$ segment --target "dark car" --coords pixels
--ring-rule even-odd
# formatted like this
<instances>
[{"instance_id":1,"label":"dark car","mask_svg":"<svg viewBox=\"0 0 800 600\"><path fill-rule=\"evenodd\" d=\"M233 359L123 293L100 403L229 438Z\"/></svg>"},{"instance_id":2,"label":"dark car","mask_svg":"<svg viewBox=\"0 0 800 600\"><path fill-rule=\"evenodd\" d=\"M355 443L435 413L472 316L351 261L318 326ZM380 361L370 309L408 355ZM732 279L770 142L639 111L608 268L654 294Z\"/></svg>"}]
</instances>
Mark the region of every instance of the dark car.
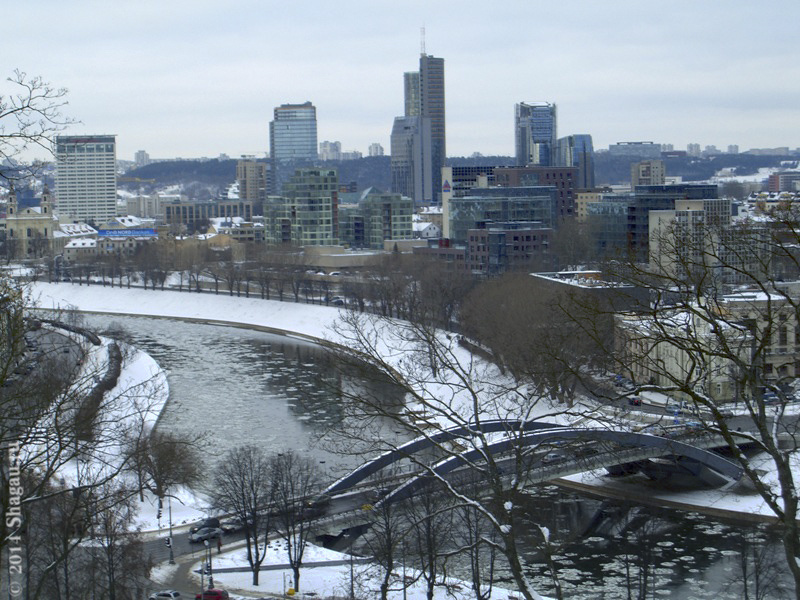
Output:
<instances>
[{"instance_id":1,"label":"dark car","mask_svg":"<svg viewBox=\"0 0 800 600\"><path fill-rule=\"evenodd\" d=\"M642 402L641 397L637 396L632 396L628 398L628 402L630 405L637 406L641 406Z\"/></svg>"},{"instance_id":2,"label":"dark car","mask_svg":"<svg viewBox=\"0 0 800 600\"><path fill-rule=\"evenodd\" d=\"M195 600L229 600L229 595L227 591L220 589L209 589L195 595Z\"/></svg>"},{"instance_id":3,"label":"dark car","mask_svg":"<svg viewBox=\"0 0 800 600\"><path fill-rule=\"evenodd\" d=\"M207 518L191 527L189 531L190 533L194 533L200 530L206 528L221 528L220 522L218 518L210 517L212 518Z\"/></svg>"},{"instance_id":4,"label":"dark car","mask_svg":"<svg viewBox=\"0 0 800 600\"><path fill-rule=\"evenodd\" d=\"M196 532L190 533L189 541L195 543L220 538L223 534L223 530L218 527L206 527L198 530Z\"/></svg>"}]
</instances>

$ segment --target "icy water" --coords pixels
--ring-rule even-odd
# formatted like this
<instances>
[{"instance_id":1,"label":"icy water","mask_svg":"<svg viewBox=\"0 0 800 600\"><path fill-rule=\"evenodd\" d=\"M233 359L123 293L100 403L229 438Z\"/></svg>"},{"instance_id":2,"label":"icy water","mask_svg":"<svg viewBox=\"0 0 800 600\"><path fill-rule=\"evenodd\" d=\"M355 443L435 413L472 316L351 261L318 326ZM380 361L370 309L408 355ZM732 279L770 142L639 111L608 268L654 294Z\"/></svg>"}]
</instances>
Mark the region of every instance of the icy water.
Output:
<instances>
[{"instance_id":1,"label":"icy water","mask_svg":"<svg viewBox=\"0 0 800 600\"><path fill-rule=\"evenodd\" d=\"M331 425L342 418L335 395L340 386L367 385L355 376L348 380L334 376L325 353L314 344L244 329L195 324L171 320L134 317L86 316L87 325L124 331L124 337L153 356L168 373L171 397L157 427L171 431L208 434L207 465L210 470L228 449L244 443L259 444L278 452L289 447L312 456L333 479L349 466L359 463L358 457L342 457L321 440ZM765 527L721 522L701 514L640 507L583 497L554 486L546 486L532 499L529 511L562 545L554 558L566 599L594 599L665 598L683 600L744 599L743 581L748 580L751 598L779 599L792 596L779 583L787 579L774 534ZM528 558L538 589L545 594L552 593L549 576L541 564L540 556L532 550ZM387 387L384 391L388 401L398 401L397 393ZM754 574L757 570L760 595L756 595ZM529 547L534 548L538 542L532 534Z\"/></svg>"}]
</instances>

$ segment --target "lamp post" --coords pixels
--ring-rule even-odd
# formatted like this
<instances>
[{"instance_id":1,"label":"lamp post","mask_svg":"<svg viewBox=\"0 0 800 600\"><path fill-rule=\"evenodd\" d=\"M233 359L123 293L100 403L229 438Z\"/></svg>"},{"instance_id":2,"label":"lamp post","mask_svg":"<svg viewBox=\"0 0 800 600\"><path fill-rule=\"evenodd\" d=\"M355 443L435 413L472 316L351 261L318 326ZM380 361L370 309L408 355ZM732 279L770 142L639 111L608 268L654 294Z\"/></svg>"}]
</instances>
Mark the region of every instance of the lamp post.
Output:
<instances>
[{"instance_id":1,"label":"lamp post","mask_svg":"<svg viewBox=\"0 0 800 600\"><path fill-rule=\"evenodd\" d=\"M168 505L169 527L169 542L170 540L169 549L169 564L174 566L175 562L174 560L173 543L172 529L171 506L171 494L168 498Z\"/></svg>"},{"instance_id":2,"label":"lamp post","mask_svg":"<svg viewBox=\"0 0 800 600\"><path fill-rule=\"evenodd\" d=\"M209 582L208 589L213 589L213 575L211 549L210 545L209 540L204 540L204 545L205 545L208 557L208 562L207 562L209 573Z\"/></svg>"}]
</instances>

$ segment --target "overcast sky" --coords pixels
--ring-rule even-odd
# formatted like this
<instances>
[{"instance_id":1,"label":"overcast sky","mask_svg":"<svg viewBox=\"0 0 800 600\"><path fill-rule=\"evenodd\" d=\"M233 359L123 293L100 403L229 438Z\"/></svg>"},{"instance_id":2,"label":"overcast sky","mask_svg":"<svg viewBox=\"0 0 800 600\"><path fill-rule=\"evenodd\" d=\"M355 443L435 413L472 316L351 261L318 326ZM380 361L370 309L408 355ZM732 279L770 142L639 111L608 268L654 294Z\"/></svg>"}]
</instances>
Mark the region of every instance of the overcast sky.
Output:
<instances>
[{"instance_id":1,"label":"overcast sky","mask_svg":"<svg viewBox=\"0 0 800 600\"><path fill-rule=\"evenodd\" d=\"M513 154L513 104L522 101L550 101L558 105L558 136L589 132L597 149L619 141L654 141L685 149L686 144L751 147L800 146L800 54L797 30L800 0L561 1L508 1L256 0L137 0L124 2L73 0L33 0L15 3L5 11L2 38L3 78L17 68L69 90L67 113L81 122L68 133L117 134L117 158L132 159L136 150L145 150L154 158L255 154L263 156L269 149L268 128L274 106L311 100L317 108L319 141L341 141L343 150L364 152L373 141L383 145L387 154L393 118L403 114L403 72L418 70L422 26L427 54L445 59L447 149L450 156Z\"/></svg>"}]
</instances>

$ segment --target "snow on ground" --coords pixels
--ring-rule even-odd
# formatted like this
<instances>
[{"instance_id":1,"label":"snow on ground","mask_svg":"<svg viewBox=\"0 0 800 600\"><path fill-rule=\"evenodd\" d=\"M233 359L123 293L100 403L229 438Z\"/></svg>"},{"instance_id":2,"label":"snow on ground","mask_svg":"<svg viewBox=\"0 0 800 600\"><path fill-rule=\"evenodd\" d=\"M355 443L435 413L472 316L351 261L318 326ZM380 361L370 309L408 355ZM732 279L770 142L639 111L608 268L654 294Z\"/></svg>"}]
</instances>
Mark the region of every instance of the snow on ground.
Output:
<instances>
[{"instance_id":1,"label":"snow on ground","mask_svg":"<svg viewBox=\"0 0 800 600\"><path fill-rule=\"evenodd\" d=\"M213 547L211 556L214 585L247 597L266 594L280 595L293 586L293 575L291 570L282 568L263 570L259 573L259 586L252 585L251 571L226 573L218 572L224 568L249 568L244 547L240 545L237 549L224 550L220 555ZM323 597L333 595L349 597L351 577L350 556L309 544L304 553L304 563L330 562L332 566L305 566L301 570L299 597ZM352 572L356 597L379 598L378 587L383 573L377 566L354 563ZM423 600L427 597L424 582L418 582L409 586L404 595L400 583L403 577L403 566L398 564L393 581L393 590L388 596L393 600ZM448 578L446 586L437 586L435 595L436 600L465 600L474 596L466 582ZM282 541L273 540L268 545L267 554L262 566L287 564L286 551ZM153 571L152 578L158 582L170 582L177 566L163 565ZM492 596L496 600L506 600L516 598L514 592L494 586ZM201 581L199 571L204 561L199 559L192 567L192 580L199 592ZM410 569L405 572L406 578L412 578L417 574ZM207 585L208 581L206 576L203 583ZM200 550L197 558L201 558Z\"/></svg>"},{"instance_id":2,"label":"snow on ground","mask_svg":"<svg viewBox=\"0 0 800 600\"><path fill-rule=\"evenodd\" d=\"M333 327L342 309L300 303L271 301L254 298L231 297L225 294L218 295L168 291L159 291L65 284L34 283L31 290L33 299L42 308L76 308L84 311L138 315L176 317L251 325L276 331L335 342L342 342ZM758 494L731 493L724 490L669 492L641 488L643 482L628 478L616 479L591 473L573 475L567 479L598 490L606 488L613 493L643 493L649 496L702 507L707 506L744 513L771 516ZM199 512L197 518L205 516Z\"/></svg>"}]
</instances>

